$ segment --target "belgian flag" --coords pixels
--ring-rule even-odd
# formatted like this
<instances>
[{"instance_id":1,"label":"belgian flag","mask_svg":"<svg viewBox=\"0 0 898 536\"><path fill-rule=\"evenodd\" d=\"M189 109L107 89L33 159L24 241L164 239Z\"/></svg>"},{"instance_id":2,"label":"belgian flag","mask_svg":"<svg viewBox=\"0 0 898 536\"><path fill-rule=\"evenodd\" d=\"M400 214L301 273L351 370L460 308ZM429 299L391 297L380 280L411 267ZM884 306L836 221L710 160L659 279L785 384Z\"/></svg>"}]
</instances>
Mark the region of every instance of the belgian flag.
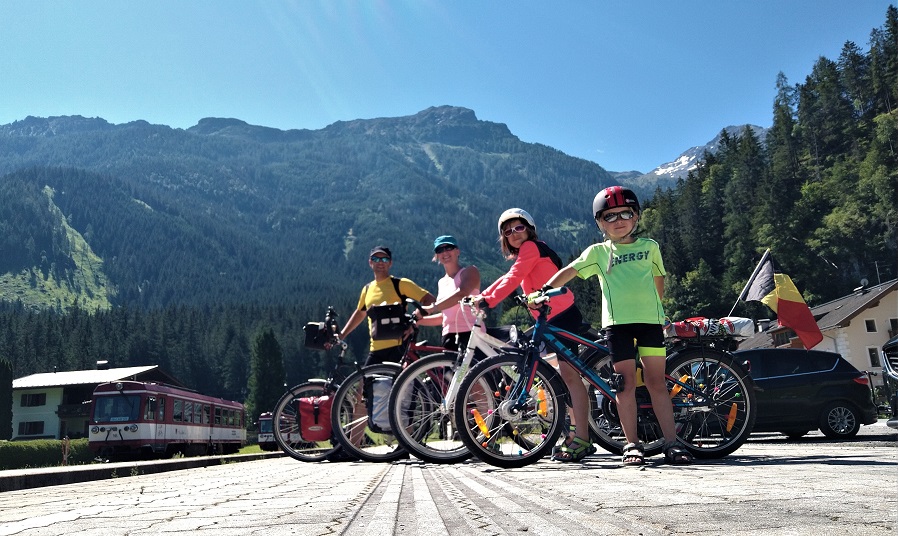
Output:
<instances>
[{"instance_id":1,"label":"belgian flag","mask_svg":"<svg viewBox=\"0 0 898 536\"><path fill-rule=\"evenodd\" d=\"M788 327L794 331L807 349L810 349L822 341L823 336L809 308L789 276L780 272L767 249L754 272L740 295L739 299L746 301L760 301L776 312L779 324Z\"/></svg>"}]
</instances>

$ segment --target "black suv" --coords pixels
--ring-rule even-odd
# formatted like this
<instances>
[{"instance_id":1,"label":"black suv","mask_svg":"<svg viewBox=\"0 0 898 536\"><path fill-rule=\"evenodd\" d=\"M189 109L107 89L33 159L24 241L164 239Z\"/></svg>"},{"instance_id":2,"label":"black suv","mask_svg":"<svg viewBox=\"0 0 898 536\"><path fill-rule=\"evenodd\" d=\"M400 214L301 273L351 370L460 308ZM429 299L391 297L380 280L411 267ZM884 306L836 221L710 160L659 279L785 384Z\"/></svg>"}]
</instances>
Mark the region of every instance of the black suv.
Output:
<instances>
[{"instance_id":1,"label":"black suv","mask_svg":"<svg viewBox=\"0 0 898 536\"><path fill-rule=\"evenodd\" d=\"M758 348L734 352L738 362L745 364L757 386L758 415L754 428L754 432L780 432L792 438L798 438L817 428L828 438L849 438L857 434L861 425L872 424L878 419L868 375L860 371L836 353L801 349Z\"/></svg>"},{"instance_id":2,"label":"black suv","mask_svg":"<svg viewBox=\"0 0 898 536\"><path fill-rule=\"evenodd\" d=\"M882 348L885 359L883 360L882 371L884 385L890 408L890 414L887 425L893 428L898 428L898 336L892 338L884 344Z\"/></svg>"}]
</instances>

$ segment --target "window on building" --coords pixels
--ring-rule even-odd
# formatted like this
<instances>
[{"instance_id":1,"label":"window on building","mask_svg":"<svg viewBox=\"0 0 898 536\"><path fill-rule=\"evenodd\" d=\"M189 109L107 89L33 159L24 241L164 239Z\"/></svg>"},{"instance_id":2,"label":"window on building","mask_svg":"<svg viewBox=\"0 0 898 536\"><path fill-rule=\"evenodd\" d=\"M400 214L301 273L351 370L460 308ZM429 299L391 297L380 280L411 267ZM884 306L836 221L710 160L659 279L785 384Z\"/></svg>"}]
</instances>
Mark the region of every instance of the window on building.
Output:
<instances>
[{"instance_id":1,"label":"window on building","mask_svg":"<svg viewBox=\"0 0 898 536\"><path fill-rule=\"evenodd\" d=\"M797 336L793 330L786 329L773 334L773 343L775 347L786 346L790 345L790 339Z\"/></svg>"},{"instance_id":2,"label":"window on building","mask_svg":"<svg viewBox=\"0 0 898 536\"><path fill-rule=\"evenodd\" d=\"M20 422L18 428L18 436L35 435L42 435L44 432L44 421L32 421L30 422Z\"/></svg>"},{"instance_id":3,"label":"window on building","mask_svg":"<svg viewBox=\"0 0 898 536\"><path fill-rule=\"evenodd\" d=\"M865 321L866 331L870 333L874 333L877 332L876 325L876 323L874 319L868 319L866 320Z\"/></svg>"},{"instance_id":4,"label":"window on building","mask_svg":"<svg viewBox=\"0 0 898 536\"><path fill-rule=\"evenodd\" d=\"M881 363L880 359L879 348L875 347L868 347L868 351L871 367L881 367Z\"/></svg>"},{"instance_id":5,"label":"window on building","mask_svg":"<svg viewBox=\"0 0 898 536\"><path fill-rule=\"evenodd\" d=\"M46 405L46 393L30 393L26 394L21 394L21 407L33 407L42 406Z\"/></svg>"},{"instance_id":6,"label":"window on building","mask_svg":"<svg viewBox=\"0 0 898 536\"><path fill-rule=\"evenodd\" d=\"M889 320L890 326L890 336L894 336L894 335L898 334L898 318L892 318Z\"/></svg>"}]
</instances>

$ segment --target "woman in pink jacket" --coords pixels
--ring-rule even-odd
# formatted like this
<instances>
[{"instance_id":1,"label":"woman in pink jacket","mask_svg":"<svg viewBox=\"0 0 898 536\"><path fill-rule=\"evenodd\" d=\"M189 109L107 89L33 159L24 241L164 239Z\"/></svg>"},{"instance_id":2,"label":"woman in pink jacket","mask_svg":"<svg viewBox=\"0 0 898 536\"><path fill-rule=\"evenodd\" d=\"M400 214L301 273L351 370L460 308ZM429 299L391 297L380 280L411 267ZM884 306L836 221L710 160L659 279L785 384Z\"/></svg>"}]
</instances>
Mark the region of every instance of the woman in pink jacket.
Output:
<instances>
[{"instance_id":1,"label":"woman in pink jacket","mask_svg":"<svg viewBox=\"0 0 898 536\"><path fill-rule=\"evenodd\" d=\"M519 208L511 208L502 213L498 222L499 239L502 251L508 260L514 261L510 270L482 292L478 298L492 308L513 293L518 286L527 294L539 290L563 265L557 254L547 245L538 239L534 220L528 212ZM567 462L577 462L596 451L589 438L587 391L577 371L567 363L559 360L559 368L570 394L575 427L562 446L556 449L552 459ZM581 313L574 303L574 295L569 293L552 298L552 310L548 319L550 324L575 333L581 333L584 327ZM572 345L572 351L577 352L577 348ZM531 310L531 314L538 315L536 311Z\"/></svg>"}]
</instances>

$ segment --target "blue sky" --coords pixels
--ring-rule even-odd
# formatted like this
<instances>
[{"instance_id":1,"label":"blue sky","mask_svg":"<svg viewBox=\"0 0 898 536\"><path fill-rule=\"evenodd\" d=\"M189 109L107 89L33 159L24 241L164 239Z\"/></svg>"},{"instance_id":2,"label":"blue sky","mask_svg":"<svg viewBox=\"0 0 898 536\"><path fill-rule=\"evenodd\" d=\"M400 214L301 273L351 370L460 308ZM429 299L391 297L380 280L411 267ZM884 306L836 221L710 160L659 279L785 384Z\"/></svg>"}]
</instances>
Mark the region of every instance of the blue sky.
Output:
<instances>
[{"instance_id":1,"label":"blue sky","mask_svg":"<svg viewBox=\"0 0 898 536\"><path fill-rule=\"evenodd\" d=\"M889 0L838 0L528 1L469 0L349 1L208 1L2 0L0 8L0 125L33 116L79 115L102 118L116 124L139 120L186 129L205 117L230 117L269 127L319 129L339 120L412 115L431 106L450 105L472 108L480 119L506 124L522 141L546 144L571 155L591 160L612 171L649 171L690 147L708 142L725 126L744 124L770 125L777 72L783 71L791 83L803 82L820 55L836 61L846 40L867 51L870 31L883 25Z\"/></svg>"}]
</instances>

